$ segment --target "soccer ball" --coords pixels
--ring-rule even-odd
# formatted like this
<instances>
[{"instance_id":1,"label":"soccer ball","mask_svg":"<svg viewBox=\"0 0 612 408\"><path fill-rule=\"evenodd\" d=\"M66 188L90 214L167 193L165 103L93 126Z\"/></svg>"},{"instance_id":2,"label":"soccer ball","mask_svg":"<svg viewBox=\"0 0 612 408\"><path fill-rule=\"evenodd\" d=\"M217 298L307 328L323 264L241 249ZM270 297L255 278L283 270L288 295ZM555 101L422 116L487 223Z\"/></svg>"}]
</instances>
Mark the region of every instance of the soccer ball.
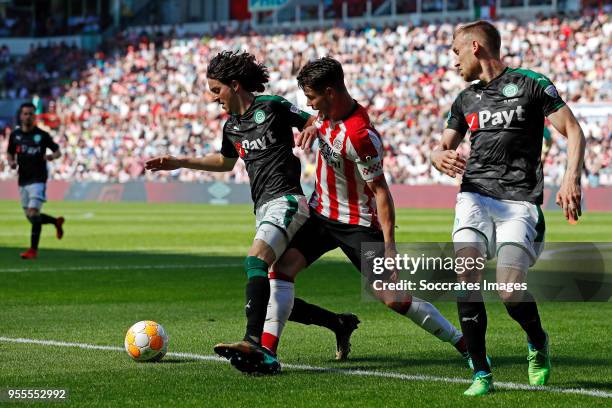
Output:
<instances>
[{"instance_id":1,"label":"soccer ball","mask_svg":"<svg viewBox=\"0 0 612 408\"><path fill-rule=\"evenodd\" d=\"M147 320L136 323L128 330L124 342L126 351L133 360L140 361L158 361L166 355L168 344L168 335L162 326L156 322Z\"/></svg>"}]
</instances>

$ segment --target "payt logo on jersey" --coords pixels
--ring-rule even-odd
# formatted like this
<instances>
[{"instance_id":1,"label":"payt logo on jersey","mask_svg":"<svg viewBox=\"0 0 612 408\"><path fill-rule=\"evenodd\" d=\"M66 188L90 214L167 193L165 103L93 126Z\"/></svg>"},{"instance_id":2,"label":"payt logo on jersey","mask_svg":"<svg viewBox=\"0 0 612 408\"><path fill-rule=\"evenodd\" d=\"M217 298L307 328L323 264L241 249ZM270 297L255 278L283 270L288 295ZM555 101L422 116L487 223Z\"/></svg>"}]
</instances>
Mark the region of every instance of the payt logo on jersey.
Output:
<instances>
[{"instance_id":1,"label":"payt logo on jersey","mask_svg":"<svg viewBox=\"0 0 612 408\"><path fill-rule=\"evenodd\" d=\"M240 158L244 158L245 154L246 154L245 150L242 146L240 142L235 142L234 144L237 151L240 157Z\"/></svg>"},{"instance_id":2,"label":"payt logo on jersey","mask_svg":"<svg viewBox=\"0 0 612 408\"><path fill-rule=\"evenodd\" d=\"M466 121L469 127L469 130L474 130L478 129L479 126L478 113L471 113L466 116Z\"/></svg>"},{"instance_id":3,"label":"payt logo on jersey","mask_svg":"<svg viewBox=\"0 0 612 408\"><path fill-rule=\"evenodd\" d=\"M486 110L466 115L466 121L471 131L481 128L492 127L499 127L508 128L514 120L522 122L526 120L523 115L525 111L522 106L517 106L516 109L506 110L497 112L493 112Z\"/></svg>"}]
</instances>

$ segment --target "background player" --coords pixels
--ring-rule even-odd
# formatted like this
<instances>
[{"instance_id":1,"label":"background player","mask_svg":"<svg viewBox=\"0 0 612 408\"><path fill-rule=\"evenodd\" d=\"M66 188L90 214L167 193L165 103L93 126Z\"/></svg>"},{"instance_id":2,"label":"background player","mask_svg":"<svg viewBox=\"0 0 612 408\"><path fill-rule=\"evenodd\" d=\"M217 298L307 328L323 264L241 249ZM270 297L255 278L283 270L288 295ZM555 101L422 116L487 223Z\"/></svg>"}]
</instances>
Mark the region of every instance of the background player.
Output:
<instances>
[{"instance_id":1,"label":"background player","mask_svg":"<svg viewBox=\"0 0 612 408\"><path fill-rule=\"evenodd\" d=\"M344 76L341 64L335 60L327 57L310 62L303 67L298 76L298 85L303 89L308 101L308 105L319 112L319 118L315 123L319 137L319 148L316 159L316 171L315 190L310 200L310 218L297 234L280 260L273 266L274 276L270 299L270 304L263 335L262 346L275 353L279 339L292 307L294 295L294 279L297 274L324 254L339 247L357 268L361 271L361 244L367 242L384 243L384 252L377 256L395 257L395 210L390 191L383 174L382 158L383 154L381 137L370 123L366 110L352 99L344 83ZM409 318L420 327L444 341L452 344L466 357L466 349L460 332L440 314L434 306L427 302L405 295L391 299L381 299L394 311ZM308 145L307 136L302 143ZM364 275L369 279L368 272L364 270Z\"/></svg>"},{"instance_id":2,"label":"background player","mask_svg":"<svg viewBox=\"0 0 612 408\"><path fill-rule=\"evenodd\" d=\"M500 34L493 25L482 20L460 26L455 30L452 48L457 60L455 65L466 82L480 81L461 92L453 104L441 144L431 155L432 164L440 171L452 177L463 173L461 189L457 199L453 239L458 257L497 256L497 282L524 282L529 266L534 264L543 247L545 224L539 205L543 203L543 179L541 157L544 120L545 116L559 132L568 138L568 166L556 199L568 220L577 220L581 213L581 192L580 183L585 144L584 135L572 112L559 96L555 87L547 77L529 70L508 68L500 59ZM533 385L545 385L549 378L551 365L549 357L548 338L542 327L535 300L528 291L504 292L499 293L509 314L527 332L528 342L529 382ZM492 390L493 380L486 356L485 339L487 316L481 293L476 292L458 299L458 310L462 328L474 366L473 384L465 391L464 395L483 395ZM455 150L469 129L471 133L471 152L467 163ZM482 279L478 271L468 271L457 276L460 281L476 282Z\"/></svg>"},{"instance_id":3,"label":"background player","mask_svg":"<svg viewBox=\"0 0 612 408\"><path fill-rule=\"evenodd\" d=\"M265 66L256 62L255 57L247 53L222 52L210 61L207 71L208 84L214 98L230 116L224 126L221 152L209 154L202 158L178 158L167 156L152 159L146 162L146 168L153 171L183 168L220 172L231 171L239 157L243 160L249 175L252 198L255 204L256 224L256 234L245 262L245 271L248 277L245 308L247 319L246 333L243 341L236 343L223 343L216 346L214 351L228 358L235 366L244 363L234 358L235 350L251 350L258 359L269 358L269 364L265 366L273 372L279 368L272 357L258 351L270 293L268 277L269 266L284 252L289 241L308 218L308 205L300 184L301 163L293 154L293 127L300 129L314 120L306 113L301 111L281 97L265 95L255 96L252 92L262 92L268 80L268 72ZM349 351L349 337L359 322L356 316L349 314L337 314L299 300L291 319L306 324L315 324L327 327L336 332L338 357L345 359Z\"/></svg>"},{"instance_id":4,"label":"background player","mask_svg":"<svg viewBox=\"0 0 612 408\"><path fill-rule=\"evenodd\" d=\"M23 103L17 113L19 126L10 134L7 152L7 158L9 166L14 169L18 168L18 182L21 199L21 204L27 218L31 224L31 239L30 248L21 254L21 259L37 259L39 241L43 224L53 224L56 229L56 237L60 240L63 236L63 229L64 217L55 218L49 215L40 212L43 204L46 200L46 184L48 177L47 161L55 160L61 156L59 146L54 142L49 134L35 125L34 118L35 106L31 103ZM51 150L51 154L46 153L47 148Z\"/></svg>"}]
</instances>

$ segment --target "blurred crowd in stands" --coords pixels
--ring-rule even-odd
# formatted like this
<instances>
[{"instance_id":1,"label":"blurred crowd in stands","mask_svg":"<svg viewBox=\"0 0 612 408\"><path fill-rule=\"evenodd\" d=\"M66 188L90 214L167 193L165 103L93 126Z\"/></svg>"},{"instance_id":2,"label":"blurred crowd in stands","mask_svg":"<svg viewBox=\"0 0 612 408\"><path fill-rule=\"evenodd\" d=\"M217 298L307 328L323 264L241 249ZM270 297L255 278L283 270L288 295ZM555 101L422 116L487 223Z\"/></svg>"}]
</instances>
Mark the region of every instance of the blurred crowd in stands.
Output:
<instances>
[{"instance_id":1,"label":"blurred crowd in stands","mask_svg":"<svg viewBox=\"0 0 612 408\"><path fill-rule=\"evenodd\" d=\"M142 159L163 154L198 156L220 149L222 124L227 117L212 100L207 88L205 72L208 60L221 50L246 50L270 67L270 80L265 93L281 95L303 108L307 105L294 77L308 60L328 54L343 62L346 82L353 97L368 108L373 123L383 136L385 147L385 169L388 182L402 184L457 183L433 169L428 160L429 154L440 138L447 113L453 100L466 85L454 69L450 46L454 26L450 24L425 24L353 30L340 28L318 31L265 35L235 33L210 37L194 37L185 32L153 33L123 32L96 52L89 54L67 44L32 49L29 55L13 63L4 48L0 47L0 98L32 98L40 104L39 124L49 130L64 152L63 158L51 164L53 179L101 181L160 180L249 182L241 160L231 173L218 174L185 170L157 174L145 173ZM502 34L502 53L508 65L530 69L547 75L555 84L562 97L573 106L594 103L612 105L612 22L607 14L574 18L543 18L524 24L507 19L496 23ZM612 113L607 116L580 118L587 140L584 183L592 186L612 185L611 147ZM559 184L563 176L566 160L566 141L550 126L552 142L544 160L545 183ZM304 181L313 181L313 155L295 151L302 158ZM10 178L16 175L0 160L0 178ZM6 128L0 138L0 146L4 151L10 129ZM470 153L467 136L459 150L466 156Z\"/></svg>"}]
</instances>

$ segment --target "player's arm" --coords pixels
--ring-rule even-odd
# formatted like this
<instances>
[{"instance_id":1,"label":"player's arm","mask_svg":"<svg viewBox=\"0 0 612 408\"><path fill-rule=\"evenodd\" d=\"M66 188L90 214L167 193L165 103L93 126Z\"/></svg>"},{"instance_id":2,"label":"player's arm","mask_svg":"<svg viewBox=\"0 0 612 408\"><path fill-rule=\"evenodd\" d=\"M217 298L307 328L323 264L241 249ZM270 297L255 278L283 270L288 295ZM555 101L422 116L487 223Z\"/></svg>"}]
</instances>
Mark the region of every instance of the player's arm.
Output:
<instances>
[{"instance_id":1,"label":"player's arm","mask_svg":"<svg viewBox=\"0 0 612 408\"><path fill-rule=\"evenodd\" d=\"M557 131L568 139L567 146L567 156L568 156L566 169L561 186L556 197L556 203L563 208L566 219L571 220L577 220L581 215L581 177L584 160L586 142L583 131L570 108L566 105L547 116L548 118Z\"/></svg>"},{"instance_id":2,"label":"player's arm","mask_svg":"<svg viewBox=\"0 0 612 408\"><path fill-rule=\"evenodd\" d=\"M12 133L9 137L9 142L6 155L7 157L7 161L10 168L15 169L17 168L16 157L15 159L16 151L16 146L13 135Z\"/></svg>"},{"instance_id":3,"label":"player's arm","mask_svg":"<svg viewBox=\"0 0 612 408\"><path fill-rule=\"evenodd\" d=\"M238 159L239 155L235 147L225 132L226 122L224 129L221 148L220 152L210 153L200 158L181 157L179 158L168 155L154 158L145 162L145 169L153 171L168 170L174 170L182 168L215 172L224 172L231 171L234 167Z\"/></svg>"},{"instance_id":4,"label":"player's arm","mask_svg":"<svg viewBox=\"0 0 612 408\"><path fill-rule=\"evenodd\" d=\"M46 154L44 158L48 161L52 161L61 157L61 152L58 144L54 142L50 135L47 132L43 133L44 147L49 149L53 152L50 154Z\"/></svg>"},{"instance_id":5,"label":"player's arm","mask_svg":"<svg viewBox=\"0 0 612 408\"><path fill-rule=\"evenodd\" d=\"M12 154L7 152L7 161L10 168L15 169L17 168L17 164L15 158L16 157Z\"/></svg>"},{"instance_id":6,"label":"player's arm","mask_svg":"<svg viewBox=\"0 0 612 408\"><path fill-rule=\"evenodd\" d=\"M346 157L350 160L355 162L357 167L358 173L365 182L375 196L377 213L380 225L383 233L385 246L385 256L390 257L394 257L396 252L395 231L395 210L392 196L388 185L385 179L383 165L383 151L382 140L378 134L368 129L364 128L354 133L349 134L349 141L346 146Z\"/></svg>"},{"instance_id":7,"label":"player's arm","mask_svg":"<svg viewBox=\"0 0 612 408\"><path fill-rule=\"evenodd\" d=\"M316 116L310 114L300 109L295 105L280 96L278 99L288 115L288 122L294 127L300 130L300 132L295 141L295 145L305 150L308 150L316 138L318 133L316 128L313 125L316 119Z\"/></svg>"},{"instance_id":8,"label":"player's arm","mask_svg":"<svg viewBox=\"0 0 612 408\"><path fill-rule=\"evenodd\" d=\"M443 131L441 143L433 149L430 155L430 159L433 166L439 171L453 178L458 174L463 174L466 166L466 161L456 150L468 129L461 107L461 101L462 93L456 99L452 105L448 117L445 130Z\"/></svg>"},{"instance_id":9,"label":"player's arm","mask_svg":"<svg viewBox=\"0 0 612 408\"><path fill-rule=\"evenodd\" d=\"M52 152L51 154L47 154L46 157L47 160L50 161L60 158L61 156L62 155L60 150L58 148L57 150Z\"/></svg>"},{"instance_id":10,"label":"player's arm","mask_svg":"<svg viewBox=\"0 0 612 408\"><path fill-rule=\"evenodd\" d=\"M316 120L316 116L311 115L303 129L300 133L296 139L296 145L304 150L309 150L314 142L318 136L318 130L314 124Z\"/></svg>"},{"instance_id":11,"label":"player's arm","mask_svg":"<svg viewBox=\"0 0 612 408\"><path fill-rule=\"evenodd\" d=\"M433 166L439 171L453 178L458 174L463 174L466 166L466 161L456 150L463 138L463 135L454 129L447 128L443 132L441 143L433 149L430 155L430 159Z\"/></svg>"},{"instance_id":12,"label":"player's arm","mask_svg":"<svg viewBox=\"0 0 612 408\"><path fill-rule=\"evenodd\" d=\"M222 153L210 153L201 158L176 157L168 155L150 159L145 162L145 169L153 171L168 170L175 170L181 168L185 168L197 170L201 170L215 172L225 172L230 171L234 168L237 158L224 156Z\"/></svg>"},{"instance_id":13,"label":"player's arm","mask_svg":"<svg viewBox=\"0 0 612 408\"><path fill-rule=\"evenodd\" d=\"M562 183L556 197L556 203L563 208L565 218L574 223L581 214L581 175L584 158L586 141L582 130L571 110L565 103L550 80L541 74L536 81L532 81L532 98L535 104L542 107L542 112L549 120L556 130L568 139L567 146L568 162Z\"/></svg>"},{"instance_id":14,"label":"player's arm","mask_svg":"<svg viewBox=\"0 0 612 408\"><path fill-rule=\"evenodd\" d=\"M542 165L545 162L553 142L550 132L546 126L544 127L543 142L541 159Z\"/></svg>"},{"instance_id":15,"label":"player's arm","mask_svg":"<svg viewBox=\"0 0 612 408\"><path fill-rule=\"evenodd\" d=\"M396 251L395 230L395 211L393 199L388 185L383 174L373 180L366 183L375 196L378 217L383 233L385 245L385 254L389 257L393 257Z\"/></svg>"}]
</instances>

